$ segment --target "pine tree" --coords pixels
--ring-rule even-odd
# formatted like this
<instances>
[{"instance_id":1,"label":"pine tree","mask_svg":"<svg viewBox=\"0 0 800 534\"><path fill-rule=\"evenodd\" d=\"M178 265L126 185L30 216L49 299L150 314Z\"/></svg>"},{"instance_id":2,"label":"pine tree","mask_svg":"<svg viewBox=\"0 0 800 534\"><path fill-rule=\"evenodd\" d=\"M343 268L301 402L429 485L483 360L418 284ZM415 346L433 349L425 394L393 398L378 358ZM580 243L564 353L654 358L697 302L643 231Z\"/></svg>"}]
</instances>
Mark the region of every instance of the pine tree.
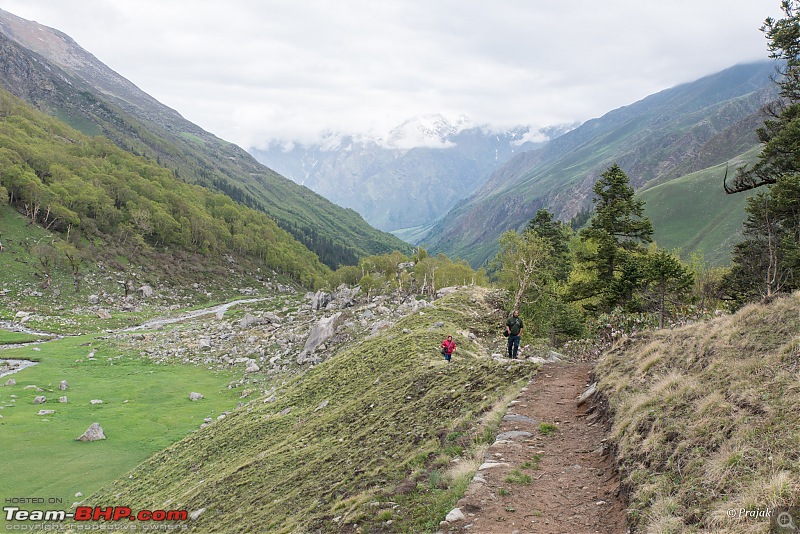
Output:
<instances>
[{"instance_id":1,"label":"pine tree","mask_svg":"<svg viewBox=\"0 0 800 534\"><path fill-rule=\"evenodd\" d=\"M602 307L609 308L632 301L634 289L644 276L640 256L645 253L642 244L652 242L653 229L651 221L643 215L644 209L644 201L635 198L634 191L629 184L629 178L618 165L614 164L604 172L593 187L595 210L588 227L580 233L582 239L592 241L596 246L596 253L581 258L597 276L594 283L582 286L579 292L579 298L600 297Z\"/></svg>"}]
</instances>

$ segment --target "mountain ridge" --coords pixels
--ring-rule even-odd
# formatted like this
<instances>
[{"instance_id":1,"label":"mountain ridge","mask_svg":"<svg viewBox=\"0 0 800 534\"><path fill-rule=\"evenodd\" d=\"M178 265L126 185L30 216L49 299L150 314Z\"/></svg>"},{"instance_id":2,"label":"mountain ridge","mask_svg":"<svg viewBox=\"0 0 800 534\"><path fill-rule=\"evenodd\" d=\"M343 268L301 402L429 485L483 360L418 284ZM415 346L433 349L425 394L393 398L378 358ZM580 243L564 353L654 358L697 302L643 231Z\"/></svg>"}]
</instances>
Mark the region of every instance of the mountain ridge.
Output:
<instances>
[{"instance_id":1,"label":"mountain ridge","mask_svg":"<svg viewBox=\"0 0 800 534\"><path fill-rule=\"evenodd\" d=\"M483 184L495 169L517 153L529 151L570 129L575 125L563 125L534 130L529 126L521 126L497 132L485 125L475 125L465 116L452 123L439 114L410 119L398 126L386 137L366 134L356 135L329 133L321 142L309 144L273 142L262 148L251 147L250 151L261 162L343 206L354 209L377 228L392 232L431 224Z\"/></svg>"},{"instance_id":2,"label":"mountain ridge","mask_svg":"<svg viewBox=\"0 0 800 534\"><path fill-rule=\"evenodd\" d=\"M307 188L298 185L259 163L242 148L220 139L183 118L178 112L160 103L98 61L65 34L0 10L0 86L40 109L63 120L84 133L106 136L119 146L138 155L144 155L169 168L183 180L222 192L238 202L268 214L296 239L313 251L330 267L355 263L365 255L411 250L407 243L370 226L354 211L338 206Z\"/></svg>"},{"instance_id":3,"label":"mountain ridge","mask_svg":"<svg viewBox=\"0 0 800 534\"><path fill-rule=\"evenodd\" d=\"M701 166L705 167L732 159L759 143L751 126L757 122L763 105L774 99L777 93L769 78L772 68L771 62L758 62L734 67L691 83L666 90L587 122L529 154L518 155L496 171L483 187L431 229L422 242L433 251L467 259L474 266L484 265L497 251L496 240L503 231L521 229L539 208L546 207L565 221L590 205L592 183L608 166L617 162L630 177L632 185L638 188L653 180L672 178ZM737 140L735 145L720 143L721 136Z\"/></svg>"}]
</instances>

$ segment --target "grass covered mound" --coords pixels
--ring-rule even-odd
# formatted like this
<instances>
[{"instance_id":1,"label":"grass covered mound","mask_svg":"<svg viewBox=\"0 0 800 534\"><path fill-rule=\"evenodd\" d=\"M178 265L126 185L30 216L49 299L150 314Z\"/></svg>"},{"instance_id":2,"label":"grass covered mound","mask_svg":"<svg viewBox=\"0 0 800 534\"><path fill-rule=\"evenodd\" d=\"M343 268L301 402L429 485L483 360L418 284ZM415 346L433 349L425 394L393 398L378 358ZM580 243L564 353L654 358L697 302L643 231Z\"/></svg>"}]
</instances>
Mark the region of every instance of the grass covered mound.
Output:
<instances>
[{"instance_id":1,"label":"grass covered mound","mask_svg":"<svg viewBox=\"0 0 800 534\"><path fill-rule=\"evenodd\" d=\"M500 316L489 302L490 292L476 288L457 292L342 351L267 397L251 401L228 416L178 442L91 498L84 504L106 506L129 506L136 509L185 509L200 515L188 524L201 532L339 532L352 530L406 532L433 531L459 498L493 436L508 400L527 384L537 367L531 363L494 360L491 355ZM459 346L450 365L442 359L437 346L450 333Z\"/></svg>"},{"instance_id":2,"label":"grass covered mound","mask_svg":"<svg viewBox=\"0 0 800 534\"><path fill-rule=\"evenodd\" d=\"M603 395L608 399L613 417L612 439L616 442L623 483L629 491L629 512L632 525L642 532L767 532L770 518L748 517L746 512L800 505L800 448L798 444L800 425L800 294L765 305L751 305L732 315L678 329L658 331L638 340L622 343L604 356L595 369Z\"/></svg>"}]
</instances>

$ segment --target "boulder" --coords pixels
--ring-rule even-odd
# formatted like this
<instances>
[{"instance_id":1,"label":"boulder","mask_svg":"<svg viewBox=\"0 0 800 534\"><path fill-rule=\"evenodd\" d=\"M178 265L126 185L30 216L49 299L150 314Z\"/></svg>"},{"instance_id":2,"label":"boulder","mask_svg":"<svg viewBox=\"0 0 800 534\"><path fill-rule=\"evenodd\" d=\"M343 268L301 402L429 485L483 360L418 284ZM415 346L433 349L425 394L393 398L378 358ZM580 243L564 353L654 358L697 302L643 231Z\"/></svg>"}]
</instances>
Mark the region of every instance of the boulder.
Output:
<instances>
[{"instance_id":1,"label":"boulder","mask_svg":"<svg viewBox=\"0 0 800 534\"><path fill-rule=\"evenodd\" d=\"M341 313L337 313L332 316L320 319L316 325L312 329L307 339L302 352L307 353L312 352L321 344L332 336L335 332L334 326L335 322L341 315Z\"/></svg>"},{"instance_id":2,"label":"boulder","mask_svg":"<svg viewBox=\"0 0 800 534\"><path fill-rule=\"evenodd\" d=\"M597 382L591 384L591 386L578 398L577 402L577 406L579 407L586 403L597 391Z\"/></svg>"},{"instance_id":3,"label":"boulder","mask_svg":"<svg viewBox=\"0 0 800 534\"><path fill-rule=\"evenodd\" d=\"M62 380L59 385L59 390L64 391L68 389L69 385L67 381L66 380Z\"/></svg>"},{"instance_id":4,"label":"boulder","mask_svg":"<svg viewBox=\"0 0 800 534\"><path fill-rule=\"evenodd\" d=\"M143 285L138 289L138 293L141 298L149 298L153 297L154 293L154 291L152 287L148 285Z\"/></svg>"},{"instance_id":5,"label":"boulder","mask_svg":"<svg viewBox=\"0 0 800 534\"><path fill-rule=\"evenodd\" d=\"M322 309L326 308L331 301L332 296L328 293L321 291L316 292L311 299L311 307L313 311L318 311Z\"/></svg>"},{"instance_id":6,"label":"boulder","mask_svg":"<svg viewBox=\"0 0 800 534\"><path fill-rule=\"evenodd\" d=\"M252 325L257 323L258 319L250 313L248 311L240 321L240 328L247 328Z\"/></svg>"},{"instance_id":7,"label":"boulder","mask_svg":"<svg viewBox=\"0 0 800 534\"><path fill-rule=\"evenodd\" d=\"M200 393L194 392L189 393L189 399L192 401L197 401L203 399L204 397L205 396Z\"/></svg>"},{"instance_id":8,"label":"boulder","mask_svg":"<svg viewBox=\"0 0 800 534\"><path fill-rule=\"evenodd\" d=\"M75 439L78 441L88 442L107 439L101 426L95 421L83 434Z\"/></svg>"},{"instance_id":9,"label":"boulder","mask_svg":"<svg viewBox=\"0 0 800 534\"><path fill-rule=\"evenodd\" d=\"M445 519L448 523L454 523L452 522L462 521L466 519L466 517L463 513L459 508L455 508L450 511L447 515Z\"/></svg>"},{"instance_id":10,"label":"boulder","mask_svg":"<svg viewBox=\"0 0 800 534\"><path fill-rule=\"evenodd\" d=\"M46 397L44 396L36 396L34 399L33 403L36 404L44 404L46 401Z\"/></svg>"}]
</instances>

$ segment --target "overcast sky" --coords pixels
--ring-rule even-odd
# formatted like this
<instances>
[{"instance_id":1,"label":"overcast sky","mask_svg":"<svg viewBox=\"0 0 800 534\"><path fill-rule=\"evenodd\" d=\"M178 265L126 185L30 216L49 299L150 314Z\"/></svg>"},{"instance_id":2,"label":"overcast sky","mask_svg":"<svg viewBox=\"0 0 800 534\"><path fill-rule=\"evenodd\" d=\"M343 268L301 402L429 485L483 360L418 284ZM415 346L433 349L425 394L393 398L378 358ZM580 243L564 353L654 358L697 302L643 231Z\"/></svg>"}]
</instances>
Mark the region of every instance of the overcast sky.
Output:
<instances>
[{"instance_id":1,"label":"overcast sky","mask_svg":"<svg viewBox=\"0 0 800 534\"><path fill-rule=\"evenodd\" d=\"M311 141L323 130L382 133L412 117L439 112L452 120L463 114L476 123L501 128L518 125L542 126L588 120L667 88L722 70L735 64L768 59L767 42L759 28L767 16L782 17L777 0L362 0L3 0L1 9L65 32L97 58L155 98L213 134L246 148L263 145L271 139Z\"/></svg>"}]
</instances>

